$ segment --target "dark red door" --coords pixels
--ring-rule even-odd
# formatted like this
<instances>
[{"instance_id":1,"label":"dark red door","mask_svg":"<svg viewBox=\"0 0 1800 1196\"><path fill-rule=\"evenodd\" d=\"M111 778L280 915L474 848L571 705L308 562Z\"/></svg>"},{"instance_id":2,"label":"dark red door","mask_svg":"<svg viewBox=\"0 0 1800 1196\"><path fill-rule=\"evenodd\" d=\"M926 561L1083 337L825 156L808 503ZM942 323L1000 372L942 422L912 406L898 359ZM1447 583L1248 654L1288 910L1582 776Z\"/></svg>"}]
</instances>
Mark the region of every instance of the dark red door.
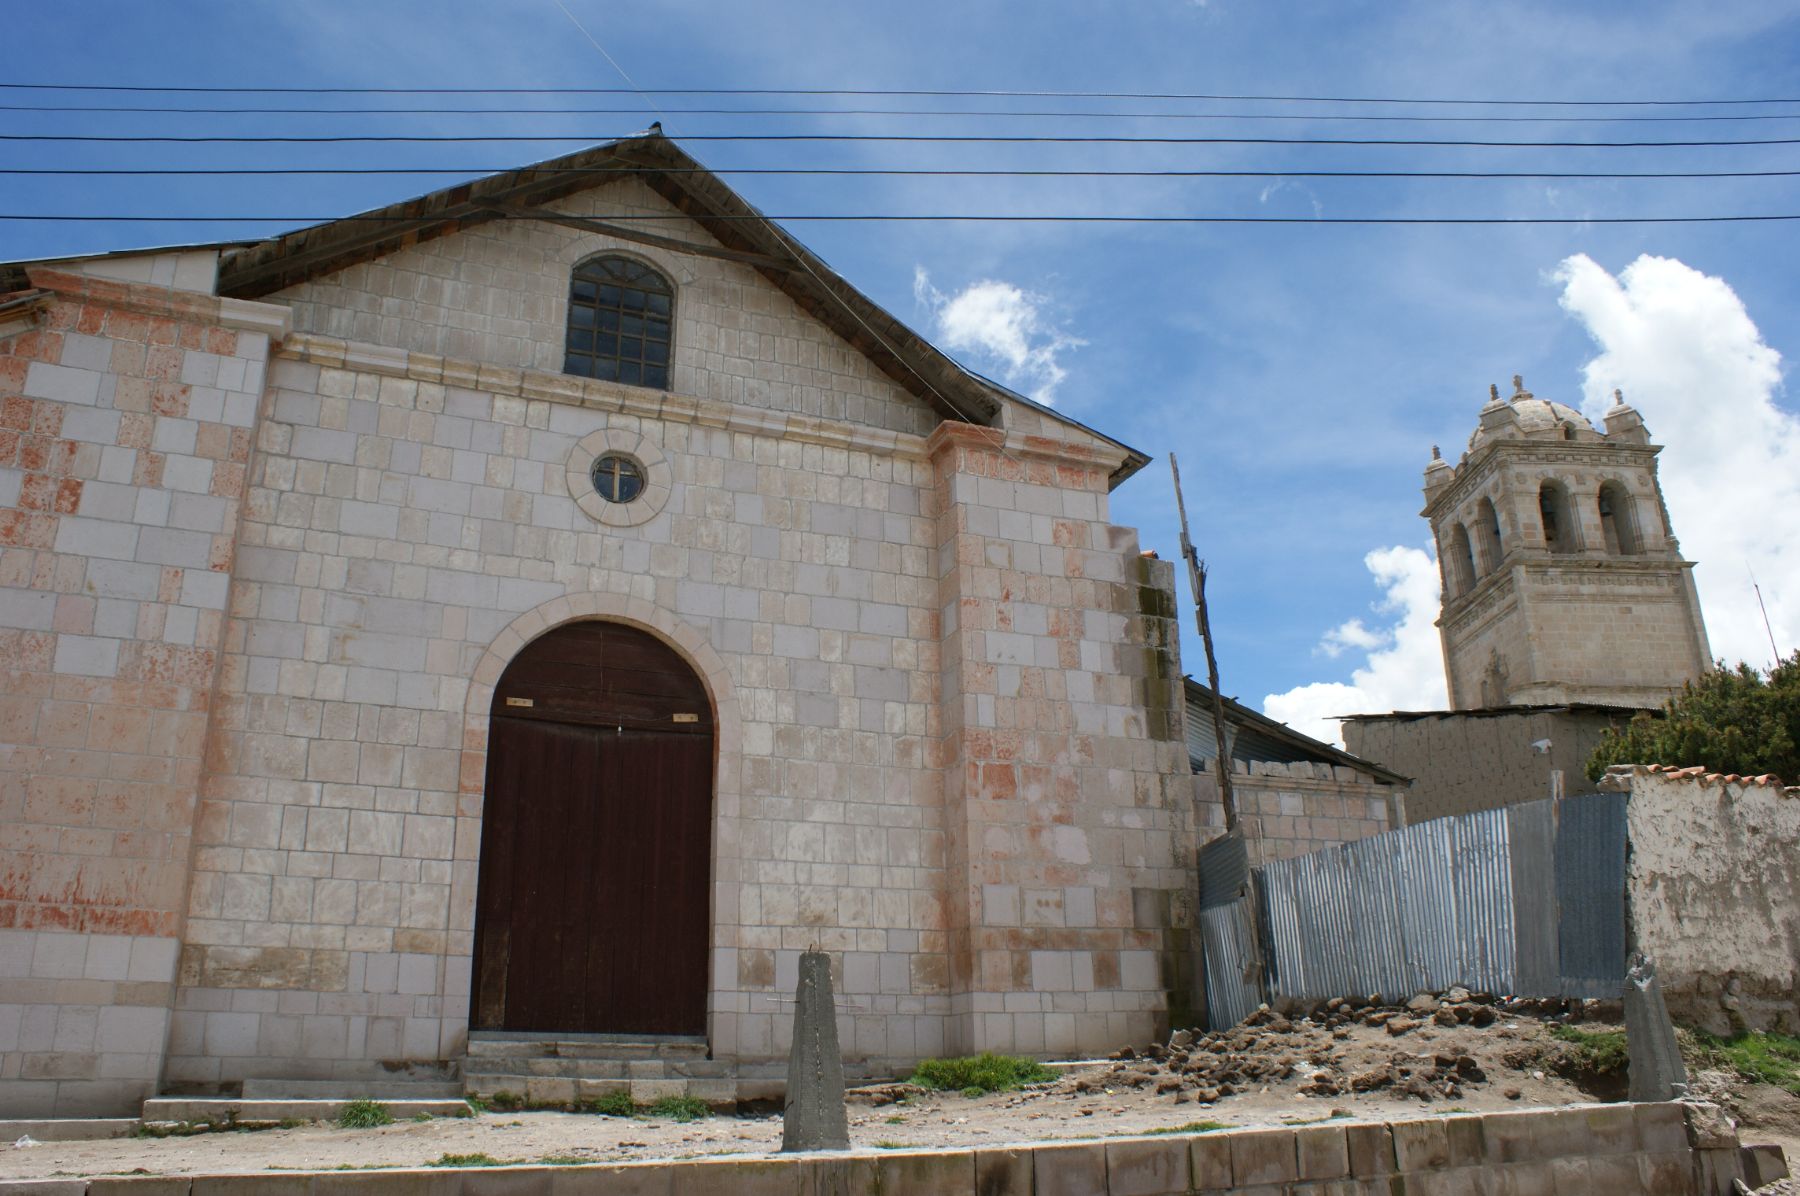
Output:
<instances>
[{"instance_id":1,"label":"dark red door","mask_svg":"<svg viewBox=\"0 0 1800 1196\"><path fill-rule=\"evenodd\" d=\"M575 1033L704 1034L710 916L712 721L698 677L669 649L644 633L611 624L578 624L530 644L498 686L491 725L477 911L474 1028Z\"/></svg>"}]
</instances>

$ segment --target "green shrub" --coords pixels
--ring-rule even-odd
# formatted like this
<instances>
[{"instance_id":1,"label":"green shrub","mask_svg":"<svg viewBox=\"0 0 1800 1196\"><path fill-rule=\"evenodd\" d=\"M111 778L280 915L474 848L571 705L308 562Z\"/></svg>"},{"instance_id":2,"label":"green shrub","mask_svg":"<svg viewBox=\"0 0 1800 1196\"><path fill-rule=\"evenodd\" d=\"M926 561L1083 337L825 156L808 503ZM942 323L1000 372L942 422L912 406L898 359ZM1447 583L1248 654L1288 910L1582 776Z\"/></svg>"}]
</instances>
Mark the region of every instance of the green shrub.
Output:
<instances>
[{"instance_id":1,"label":"green shrub","mask_svg":"<svg viewBox=\"0 0 1800 1196\"><path fill-rule=\"evenodd\" d=\"M707 1117L711 1111L705 1101L691 1096L675 1095L668 1095L658 1099L650 1105L647 1111L651 1116L671 1119L680 1122L686 1122Z\"/></svg>"},{"instance_id":2,"label":"green shrub","mask_svg":"<svg viewBox=\"0 0 1800 1196\"><path fill-rule=\"evenodd\" d=\"M1209 1132L1230 1128L1227 1123L1211 1120L1200 1120L1173 1126L1153 1128L1142 1132L1146 1134L1188 1134Z\"/></svg>"},{"instance_id":3,"label":"green shrub","mask_svg":"<svg viewBox=\"0 0 1800 1196\"><path fill-rule=\"evenodd\" d=\"M627 1089L617 1089L580 1103L579 1107L582 1112L614 1117L633 1117L639 1110Z\"/></svg>"},{"instance_id":4,"label":"green shrub","mask_svg":"<svg viewBox=\"0 0 1800 1196\"><path fill-rule=\"evenodd\" d=\"M486 1100L487 1106L493 1110L505 1112L514 1112L523 1110L527 1102L522 1095L506 1090L501 1090L493 1093Z\"/></svg>"},{"instance_id":5,"label":"green shrub","mask_svg":"<svg viewBox=\"0 0 1800 1196\"><path fill-rule=\"evenodd\" d=\"M371 1099L359 1099L348 1102L342 1109L336 1121L341 1128L352 1129L374 1128L392 1124L394 1119L387 1105Z\"/></svg>"},{"instance_id":6,"label":"green shrub","mask_svg":"<svg viewBox=\"0 0 1800 1196\"><path fill-rule=\"evenodd\" d=\"M493 1167L506 1165L502 1162L483 1152L463 1154L444 1154L428 1165L436 1167Z\"/></svg>"},{"instance_id":7,"label":"green shrub","mask_svg":"<svg viewBox=\"0 0 1800 1196\"><path fill-rule=\"evenodd\" d=\"M1623 1030L1601 1031L1588 1031L1566 1025L1557 1025L1550 1028L1552 1037L1571 1046L1568 1054L1578 1069L1598 1076L1626 1074L1628 1062L1628 1052L1626 1036Z\"/></svg>"},{"instance_id":8,"label":"green shrub","mask_svg":"<svg viewBox=\"0 0 1800 1196\"><path fill-rule=\"evenodd\" d=\"M1724 1039L1698 1030L1694 1035L1707 1063L1730 1068L1747 1080L1774 1085L1800 1096L1800 1038L1774 1033L1745 1032Z\"/></svg>"},{"instance_id":9,"label":"green shrub","mask_svg":"<svg viewBox=\"0 0 1800 1196\"><path fill-rule=\"evenodd\" d=\"M975 1094L1015 1090L1027 1084L1053 1080L1057 1073L1028 1057L984 1053L976 1056L924 1060L920 1062L910 1080L913 1084L939 1091L962 1091L977 1090Z\"/></svg>"},{"instance_id":10,"label":"green shrub","mask_svg":"<svg viewBox=\"0 0 1800 1196\"><path fill-rule=\"evenodd\" d=\"M1629 763L1704 767L1712 771L1748 775L1774 773L1792 782L1800 779L1800 651L1778 662L1766 675L1744 662L1729 670L1720 662L1718 667L1684 684L1682 692L1666 703L1660 717L1639 713L1623 728L1607 730L1586 766L1589 779L1597 781L1609 765Z\"/></svg>"}]
</instances>

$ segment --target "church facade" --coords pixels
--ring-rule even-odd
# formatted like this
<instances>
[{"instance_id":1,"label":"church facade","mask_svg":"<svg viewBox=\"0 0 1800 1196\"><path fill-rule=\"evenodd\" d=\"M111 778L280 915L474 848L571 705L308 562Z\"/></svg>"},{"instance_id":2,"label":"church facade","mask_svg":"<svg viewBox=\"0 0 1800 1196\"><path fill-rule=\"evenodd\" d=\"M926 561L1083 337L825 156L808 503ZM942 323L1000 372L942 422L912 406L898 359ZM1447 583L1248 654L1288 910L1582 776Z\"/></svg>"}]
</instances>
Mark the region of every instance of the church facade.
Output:
<instances>
[{"instance_id":1,"label":"church facade","mask_svg":"<svg viewBox=\"0 0 1800 1196\"><path fill-rule=\"evenodd\" d=\"M834 955L843 1047L854 1069L891 1072L925 1056L983 1050L1069 1055L1150 1037L1184 989L1194 827L1171 572L1108 519L1108 493L1148 460L1139 452L962 370L854 289L657 132L265 242L0 266L0 1117L125 1113L156 1090L235 1094L258 1082L454 1081L504 1042L584 1042L596 1065L575 1074L520 1061L547 1100L685 1073L722 1099L780 1075L799 953ZM648 1042L688 1065L632 1069Z\"/></svg>"}]
</instances>

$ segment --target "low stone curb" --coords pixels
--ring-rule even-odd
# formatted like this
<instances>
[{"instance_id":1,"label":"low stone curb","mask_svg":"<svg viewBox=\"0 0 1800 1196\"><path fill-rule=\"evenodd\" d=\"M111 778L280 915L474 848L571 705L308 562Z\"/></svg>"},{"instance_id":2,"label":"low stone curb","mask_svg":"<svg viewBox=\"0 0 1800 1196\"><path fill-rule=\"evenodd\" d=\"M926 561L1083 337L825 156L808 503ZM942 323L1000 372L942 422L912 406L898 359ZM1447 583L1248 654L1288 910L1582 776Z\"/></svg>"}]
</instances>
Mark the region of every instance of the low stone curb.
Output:
<instances>
[{"instance_id":1,"label":"low stone curb","mask_svg":"<svg viewBox=\"0 0 1800 1196\"><path fill-rule=\"evenodd\" d=\"M352 1099L223 1099L153 1098L144 1103L143 1121L148 1122L178 1122L223 1124L235 1122L326 1121L336 1119ZM469 1104L460 1098L380 1100L396 1120L406 1120L422 1113L435 1117L461 1117L471 1115Z\"/></svg>"},{"instance_id":2,"label":"low stone curb","mask_svg":"<svg viewBox=\"0 0 1800 1196\"><path fill-rule=\"evenodd\" d=\"M24 1136L40 1142L111 1139L131 1135L142 1123L135 1118L98 1119L64 1118L65 1119L0 1120L0 1148L8 1147Z\"/></svg>"},{"instance_id":3,"label":"low stone curb","mask_svg":"<svg viewBox=\"0 0 1800 1196\"><path fill-rule=\"evenodd\" d=\"M0 1181L0 1196L721 1196L1185 1196L1388 1196L1392 1193L1506 1192L1514 1196L1727 1196L1739 1171L1738 1139L1715 1106L1670 1104L1584 1106L1421 1118L1383 1123L1349 1122L938 1151L864 1152L583 1166L538 1165L184 1176L112 1176L81 1180Z\"/></svg>"}]
</instances>

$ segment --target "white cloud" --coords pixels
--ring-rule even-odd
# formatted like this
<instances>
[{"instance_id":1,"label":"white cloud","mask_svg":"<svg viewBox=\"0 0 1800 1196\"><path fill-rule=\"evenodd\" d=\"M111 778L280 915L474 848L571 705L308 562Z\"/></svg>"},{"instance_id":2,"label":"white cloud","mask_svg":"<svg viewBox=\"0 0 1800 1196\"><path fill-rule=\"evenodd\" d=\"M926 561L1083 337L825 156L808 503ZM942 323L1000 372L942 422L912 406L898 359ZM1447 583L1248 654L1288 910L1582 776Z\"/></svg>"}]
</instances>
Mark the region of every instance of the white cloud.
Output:
<instances>
[{"instance_id":1,"label":"white cloud","mask_svg":"<svg viewBox=\"0 0 1800 1196\"><path fill-rule=\"evenodd\" d=\"M933 286L924 267L915 267L914 293L917 300L931 310L935 324L935 336L949 349L973 353L982 365L999 368L1003 381L1043 403L1053 402L1055 390L1068 373L1057 361L1059 353L1086 343L1056 327L1046 313L1047 298L1006 282L990 279L975 281L956 294L946 294Z\"/></svg>"},{"instance_id":2,"label":"white cloud","mask_svg":"<svg viewBox=\"0 0 1800 1196\"><path fill-rule=\"evenodd\" d=\"M1800 645L1800 418L1778 404L1782 392L1780 355L1766 343L1735 292L1726 282L1673 259L1642 255L1615 277L1583 254L1564 260L1554 277L1562 286L1561 305L1583 323L1601 351L1584 369L1583 411L1598 422L1619 387L1664 448L1658 466L1673 529L1687 558L1697 562L1695 574L1715 658L1764 664L1770 659L1770 644L1751 584L1751 572L1760 583L1777 644L1785 654Z\"/></svg>"},{"instance_id":3,"label":"white cloud","mask_svg":"<svg viewBox=\"0 0 1800 1196\"><path fill-rule=\"evenodd\" d=\"M1335 658L1348 649L1366 652L1365 663L1353 671L1351 683L1323 682L1309 684L1264 698L1264 712L1302 732L1328 742L1341 742L1338 716L1406 709L1440 709L1447 703L1439 638L1434 622L1439 608L1439 574L1434 558L1417 548L1394 546L1368 552L1363 561L1383 593L1372 609L1388 618L1372 630L1362 619L1353 619L1326 633L1319 649Z\"/></svg>"}]
</instances>

